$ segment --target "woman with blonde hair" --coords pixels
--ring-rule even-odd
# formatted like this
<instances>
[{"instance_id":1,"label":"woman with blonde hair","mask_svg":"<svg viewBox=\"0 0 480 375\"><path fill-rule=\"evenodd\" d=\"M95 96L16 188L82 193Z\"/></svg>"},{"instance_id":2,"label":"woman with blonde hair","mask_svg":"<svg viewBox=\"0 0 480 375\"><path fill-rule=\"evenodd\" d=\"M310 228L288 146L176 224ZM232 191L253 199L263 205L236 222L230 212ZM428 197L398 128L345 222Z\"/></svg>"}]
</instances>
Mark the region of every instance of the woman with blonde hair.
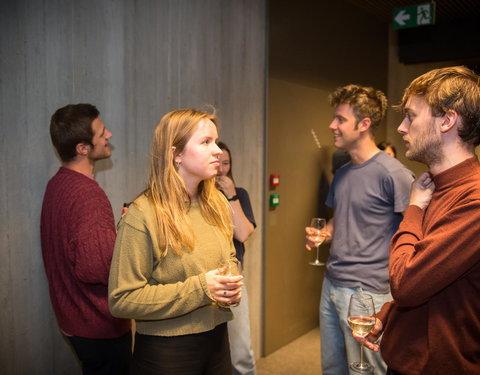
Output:
<instances>
[{"instance_id":1,"label":"woman with blonde hair","mask_svg":"<svg viewBox=\"0 0 480 375\"><path fill-rule=\"evenodd\" d=\"M205 112L190 109L173 111L163 117L155 128L151 159L149 180L146 190L137 197L119 223L109 281L109 304L113 316L136 319L135 345L132 362L132 374L231 374L229 346L226 322L233 318L230 309L218 305L235 303L241 299L242 276L222 276L220 266L226 259L235 257L231 208L223 194L215 188L215 178L219 165L219 157L222 153L216 143L218 137L216 117Z\"/></svg>"}]
</instances>

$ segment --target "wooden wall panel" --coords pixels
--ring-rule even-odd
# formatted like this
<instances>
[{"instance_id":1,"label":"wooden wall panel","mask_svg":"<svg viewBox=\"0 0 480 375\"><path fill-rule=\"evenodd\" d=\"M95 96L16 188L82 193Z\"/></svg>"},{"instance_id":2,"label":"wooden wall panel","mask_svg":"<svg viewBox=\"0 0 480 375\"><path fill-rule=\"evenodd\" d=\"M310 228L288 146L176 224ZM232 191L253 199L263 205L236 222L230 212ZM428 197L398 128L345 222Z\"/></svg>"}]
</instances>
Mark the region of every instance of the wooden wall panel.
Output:
<instances>
[{"instance_id":1,"label":"wooden wall panel","mask_svg":"<svg viewBox=\"0 0 480 375\"><path fill-rule=\"evenodd\" d=\"M80 369L72 352L59 332L50 303L40 248L39 219L43 194L47 181L58 169L59 163L50 141L48 130L50 116L58 108L68 103L91 102L99 108L103 120L112 133L113 157L97 164L96 178L111 200L115 215L119 218L123 202L132 200L145 185L153 130L161 116L172 109L213 104L218 110L222 125L220 136L230 145L235 157L235 179L250 192L259 228L247 244L248 257L246 271L249 285L254 347L257 356L261 355L262 267L262 192L264 155L265 81L265 2L260 0L224 1L169 0L75 1L45 0L41 1L7 0L0 3L0 135L2 158L0 165L0 258L0 303L0 362L4 374L80 374Z\"/></svg>"},{"instance_id":2,"label":"wooden wall panel","mask_svg":"<svg viewBox=\"0 0 480 375\"><path fill-rule=\"evenodd\" d=\"M328 103L328 94L337 87L352 83L370 86L386 91L388 67L388 42L386 26L344 0L325 2L310 0L294 3L289 0L269 1L269 56L267 157L266 174L280 173L280 186L273 191L280 194L280 205L274 209L265 208L265 355L269 354L317 326L320 296L325 267L315 268L307 263L315 257L305 249L305 229L314 215L325 215L324 204L331 176L331 156L334 150L332 133L328 128L333 116L333 110ZM315 130L322 147L318 149L311 134L311 129ZM321 249L322 259L326 260L328 256L328 245L323 245ZM386 130L382 128L377 131L377 140L382 140Z\"/></svg>"}]
</instances>

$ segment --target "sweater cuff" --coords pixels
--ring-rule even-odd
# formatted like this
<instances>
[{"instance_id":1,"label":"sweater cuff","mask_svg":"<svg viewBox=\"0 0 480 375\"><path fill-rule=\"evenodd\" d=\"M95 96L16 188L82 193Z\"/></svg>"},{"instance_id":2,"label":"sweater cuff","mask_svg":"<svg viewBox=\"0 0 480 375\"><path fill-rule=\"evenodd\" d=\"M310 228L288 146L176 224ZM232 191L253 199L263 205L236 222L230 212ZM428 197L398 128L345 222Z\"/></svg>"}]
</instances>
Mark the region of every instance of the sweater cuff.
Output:
<instances>
[{"instance_id":1,"label":"sweater cuff","mask_svg":"<svg viewBox=\"0 0 480 375\"><path fill-rule=\"evenodd\" d=\"M205 274L203 273L198 276L200 281L201 286L204 292L209 299L215 302L216 301L211 294L207 283Z\"/></svg>"}]
</instances>

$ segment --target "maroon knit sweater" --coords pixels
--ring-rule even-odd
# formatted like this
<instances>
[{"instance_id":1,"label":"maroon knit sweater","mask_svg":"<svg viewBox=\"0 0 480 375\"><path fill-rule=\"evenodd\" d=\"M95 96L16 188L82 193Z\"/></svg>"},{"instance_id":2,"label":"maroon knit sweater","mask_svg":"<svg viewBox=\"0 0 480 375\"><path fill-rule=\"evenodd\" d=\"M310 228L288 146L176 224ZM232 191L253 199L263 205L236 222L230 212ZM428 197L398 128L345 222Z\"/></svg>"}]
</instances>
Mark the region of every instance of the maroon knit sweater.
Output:
<instances>
[{"instance_id":1,"label":"maroon knit sweater","mask_svg":"<svg viewBox=\"0 0 480 375\"><path fill-rule=\"evenodd\" d=\"M473 157L439 174L434 176L435 189L431 202L424 213L418 206L409 206L397 232L391 241L389 270L391 289L395 302L385 305L377 316L382 320L385 328L381 344L382 355L390 368L402 374L423 375L480 375L480 166L477 158Z\"/></svg>"},{"instance_id":2,"label":"maroon knit sweater","mask_svg":"<svg viewBox=\"0 0 480 375\"><path fill-rule=\"evenodd\" d=\"M94 180L80 173L61 167L57 173L49 182L44 196L41 219L41 238L43 259L48 280L50 296L59 326L68 335L90 338L117 338L128 332L131 326L130 320L113 318L108 307L108 284L109 271L116 234L115 224L111 205L105 193Z\"/></svg>"}]
</instances>

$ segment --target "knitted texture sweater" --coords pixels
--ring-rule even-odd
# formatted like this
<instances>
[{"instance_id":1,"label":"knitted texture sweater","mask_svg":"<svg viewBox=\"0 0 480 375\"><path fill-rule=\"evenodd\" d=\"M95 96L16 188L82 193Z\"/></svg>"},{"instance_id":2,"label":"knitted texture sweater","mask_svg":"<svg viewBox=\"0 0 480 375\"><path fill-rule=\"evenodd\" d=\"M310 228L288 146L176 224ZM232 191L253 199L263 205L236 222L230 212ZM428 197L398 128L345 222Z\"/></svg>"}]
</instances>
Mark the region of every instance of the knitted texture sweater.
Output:
<instances>
[{"instance_id":1,"label":"knitted texture sweater","mask_svg":"<svg viewBox=\"0 0 480 375\"><path fill-rule=\"evenodd\" d=\"M108 277L116 233L114 218L110 203L105 193L94 180L83 174L61 167L57 173L48 183L44 197L41 218L41 235L42 253L49 286L50 297L59 326L65 334L88 338L115 338L124 335L131 327L131 320L114 318L108 310Z\"/></svg>"},{"instance_id":2,"label":"knitted texture sweater","mask_svg":"<svg viewBox=\"0 0 480 375\"><path fill-rule=\"evenodd\" d=\"M185 251L182 255L178 255L170 248L166 254L162 253L157 242L158 228L153 204L143 194L131 205L119 224L119 229L112 261L109 284L109 300L111 310L114 316L136 319L136 331L144 335L162 336L174 336L205 332L211 330L220 324L232 319L232 314L229 309L220 308L215 302L207 286L205 273L219 267L222 260L236 257L232 239L223 235L217 227L206 222L197 202L193 202L187 216L194 231L195 243L193 251Z\"/></svg>"},{"instance_id":3,"label":"knitted texture sweater","mask_svg":"<svg viewBox=\"0 0 480 375\"><path fill-rule=\"evenodd\" d=\"M480 236L478 231L480 219L480 166L477 158L473 157L433 177L435 189L432 199L425 212L416 206L409 206L397 232L392 239L389 270L391 289L395 301L385 305L377 316L382 320L385 328L381 344L382 355L389 367L402 374L425 375L480 374Z\"/></svg>"}]
</instances>

